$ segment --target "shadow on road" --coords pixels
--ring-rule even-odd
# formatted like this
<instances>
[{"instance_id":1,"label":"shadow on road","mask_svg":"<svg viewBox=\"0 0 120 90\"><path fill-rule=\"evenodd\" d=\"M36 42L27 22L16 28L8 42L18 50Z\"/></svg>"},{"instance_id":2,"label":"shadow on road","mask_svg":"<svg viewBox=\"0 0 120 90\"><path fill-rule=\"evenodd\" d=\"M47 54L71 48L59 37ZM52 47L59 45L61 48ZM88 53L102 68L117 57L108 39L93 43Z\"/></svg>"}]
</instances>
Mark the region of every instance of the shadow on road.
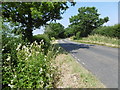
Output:
<instances>
[{"instance_id":1,"label":"shadow on road","mask_svg":"<svg viewBox=\"0 0 120 90\"><path fill-rule=\"evenodd\" d=\"M80 44L70 43L60 43L58 44L66 50L66 51L70 52L74 50L83 49L88 49L93 46L95 45Z\"/></svg>"}]
</instances>

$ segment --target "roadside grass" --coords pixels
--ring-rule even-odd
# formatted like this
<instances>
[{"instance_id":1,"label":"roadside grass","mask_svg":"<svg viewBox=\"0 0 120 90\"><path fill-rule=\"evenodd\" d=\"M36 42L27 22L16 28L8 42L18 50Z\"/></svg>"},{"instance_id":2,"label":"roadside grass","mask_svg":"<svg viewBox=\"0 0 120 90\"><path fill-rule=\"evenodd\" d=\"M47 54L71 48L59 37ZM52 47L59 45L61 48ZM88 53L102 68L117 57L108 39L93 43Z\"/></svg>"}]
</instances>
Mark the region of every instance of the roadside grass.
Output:
<instances>
[{"instance_id":1,"label":"roadside grass","mask_svg":"<svg viewBox=\"0 0 120 90\"><path fill-rule=\"evenodd\" d=\"M79 63L67 52L62 48L59 49L59 54L57 55L55 59L54 66L56 66L59 73L59 78L57 79L56 86L58 88L105 88L105 86L93 75L92 74L92 73L87 70ZM57 48L60 47L59 44L55 43L54 44Z\"/></svg>"},{"instance_id":2,"label":"roadside grass","mask_svg":"<svg viewBox=\"0 0 120 90\"><path fill-rule=\"evenodd\" d=\"M78 40L74 40L72 36L70 39L71 40L77 42L89 44L94 44L106 46L117 48L120 48L119 44L120 40L116 38L113 38L100 35L96 34L94 35L90 35L87 37L81 38Z\"/></svg>"}]
</instances>

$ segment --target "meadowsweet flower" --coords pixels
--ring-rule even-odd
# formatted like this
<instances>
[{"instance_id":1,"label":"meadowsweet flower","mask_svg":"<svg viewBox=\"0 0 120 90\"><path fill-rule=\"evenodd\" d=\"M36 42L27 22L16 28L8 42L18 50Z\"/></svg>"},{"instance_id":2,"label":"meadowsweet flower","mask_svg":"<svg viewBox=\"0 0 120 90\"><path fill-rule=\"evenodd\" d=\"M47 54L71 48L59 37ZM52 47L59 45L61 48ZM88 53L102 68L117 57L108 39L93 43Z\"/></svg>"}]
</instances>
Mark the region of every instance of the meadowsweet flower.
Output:
<instances>
[{"instance_id":1,"label":"meadowsweet flower","mask_svg":"<svg viewBox=\"0 0 120 90\"><path fill-rule=\"evenodd\" d=\"M30 46L31 48L33 46L33 42Z\"/></svg>"},{"instance_id":2,"label":"meadowsweet flower","mask_svg":"<svg viewBox=\"0 0 120 90\"><path fill-rule=\"evenodd\" d=\"M22 48L25 49L26 47L24 44Z\"/></svg>"},{"instance_id":3,"label":"meadowsweet flower","mask_svg":"<svg viewBox=\"0 0 120 90\"><path fill-rule=\"evenodd\" d=\"M56 53L60 52L58 51L57 49Z\"/></svg>"},{"instance_id":4,"label":"meadowsweet flower","mask_svg":"<svg viewBox=\"0 0 120 90\"><path fill-rule=\"evenodd\" d=\"M27 60L28 60L28 58L24 59Z\"/></svg>"},{"instance_id":5,"label":"meadowsweet flower","mask_svg":"<svg viewBox=\"0 0 120 90\"><path fill-rule=\"evenodd\" d=\"M43 71L42 68L40 68L39 73L41 73Z\"/></svg>"},{"instance_id":6,"label":"meadowsweet flower","mask_svg":"<svg viewBox=\"0 0 120 90\"><path fill-rule=\"evenodd\" d=\"M57 48L60 49L62 47Z\"/></svg>"},{"instance_id":7,"label":"meadowsweet flower","mask_svg":"<svg viewBox=\"0 0 120 90\"><path fill-rule=\"evenodd\" d=\"M29 53L29 49L26 47L25 51Z\"/></svg>"},{"instance_id":8,"label":"meadowsweet flower","mask_svg":"<svg viewBox=\"0 0 120 90\"><path fill-rule=\"evenodd\" d=\"M21 42L16 49L16 50L20 50L19 49L21 46Z\"/></svg>"},{"instance_id":9,"label":"meadowsweet flower","mask_svg":"<svg viewBox=\"0 0 120 90\"><path fill-rule=\"evenodd\" d=\"M46 57L44 60L46 61Z\"/></svg>"},{"instance_id":10,"label":"meadowsweet flower","mask_svg":"<svg viewBox=\"0 0 120 90\"><path fill-rule=\"evenodd\" d=\"M43 42L43 39L40 41Z\"/></svg>"},{"instance_id":11,"label":"meadowsweet flower","mask_svg":"<svg viewBox=\"0 0 120 90\"><path fill-rule=\"evenodd\" d=\"M36 52L36 54L39 54L39 52Z\"/></svg>"},{"instance_id":12,"label":"meadowsweet flower","mask_svg":"<svg viewBox=\"0 0 120 90\"><path fill-rule=\"evenodd\" d=\"M4 49L1 50L4 51Z\"/></svg>"},{"instance_id":13,"label":"meadowsweet flower","mask_svg":"<svg viewBox=\"0 0 120 90\"><path fill-rule=\"evenodd\" d=\"M13 80L11 80L11 83L13 83Z\"/></svg>"},{"instance_id":14,"label":"meadowsweet flower","mask_svg":"<svg viewBox=\"0 0 120 90\"><path fill-rule=\"evenodd\" d=\"M45 54L45 59L47 57Z\"/></svg>"},{"instance_id":15,"label":"meadowsweet flower","mask_svg":"<svg viewBox=\"0 0 120 90\"><path fill-rule=\"evenodd\" d=\"M8 86L10 86L12 88L15 86L13 85L8 84Z\"/></svg>"},{"instance_id":16,"label":"meadowsweet flower","mask_svg":"<svg viewBox=\"0 0 120 90\"><path fill-rule=\"evenodd\" d=\"M8 58L5 60L9 61L11 58L9 55Z\"/></svg>"},{"instance_id":17,"label":"meadowsweet flower","mask_svg":"<svg viewBox=\"0 0 120 90\"><path fill-rule=\"evenodd\" d=\"M31 53L27 56L30 57L32 54Z\"/></svg>"},{"instance_id":18,"label":"meadowsweet flower","mask_svg":"<svg viewBox=\"0 0 120 90\"><path fill-rule=\"evenodd\" d=\"M14 75L14 79L15 78L18 76Z\"/></svg>"}]
</instances>

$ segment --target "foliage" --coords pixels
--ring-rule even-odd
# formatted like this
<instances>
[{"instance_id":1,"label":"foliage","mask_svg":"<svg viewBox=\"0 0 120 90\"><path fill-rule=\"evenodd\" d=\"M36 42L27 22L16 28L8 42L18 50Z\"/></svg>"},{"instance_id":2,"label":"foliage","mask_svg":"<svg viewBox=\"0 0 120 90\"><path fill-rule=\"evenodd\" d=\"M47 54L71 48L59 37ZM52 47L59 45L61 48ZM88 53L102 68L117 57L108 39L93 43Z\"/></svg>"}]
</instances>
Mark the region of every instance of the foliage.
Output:
<instances>
[{"instance_id":1,"label":"foliage","mask_svg":"<svg viewBox=\"0 0 120 90\"><path fill-rule=\"evenodd\" d=\"M17 66L13 68L12 65L11 55L10 57L8 53L6 61L4 61L3 70L3 85L4 87L8 87L8 86L12 88L49 88L53 87L53 80L54 68L55 67L51 66L51 57L52 57L56 54L51 51L46 55L44 55L43 50L41 47L41 45L38 45L37 42L34 42L34 43L26 45L21 46L21 44L19 44L16 50L17 50L17 62L18 62ZM42 41L39 43L44 44ZM50 54L51 53L53 54Z\"/></svg>"},{"instance_id":2,"label":"foliage","mask_svg":"<svg viewBox=\"0 0 120 90\"><path fill-rule=\"evenodd\" d=\"M70 27L68 27L64 29L65 32L64 33L65 37L69 37L74 35L74 29Z\"/></svg>"},{"instance_id":3,"label":"foliage","mask_svg":"<svg viewBox=\"0 0 120 90\"><path fill-rule=\"evenodd\" d=\"M51 39L51 37L55 37L56 39L59 38L64 38L64 26L62 24L58 23L51 23L45 27L45 34L47 34Z\"/></svg>"},{"instance_id":4,"label":"foliage","mask_svg":"<svg viewBox=\"0 0 120 90\"><path fill-rule=\"evenodd\" d=\"M16 50L15 50L18 44L21 43L23 45L27 42L24 42L18 35L17 37L12 34L11 32L12 32L10 28L9 30L9 27L7 25L3 24L2 27L2 42L3 40L2 45L2 53L3 63L7 57L7 53L9 53L11 57L11 59L13 62L13 67L17 62Z\"/></svg>"},{"instance_id":5,"label":"foliage","mask_svg":"<svg viewBox=\"0 0 120 90\"><path fill-rule=\"evenodd\" d=\"M85 37L89 35L93 30L94 29L102 25L106 22L107 22L109 18L108 17L102 18L104 19L100 18L99 17L100 14L98 14L98 10L94 7L82 7L78 9L78 14L74 16L73 16L69 19L71 24L70 26L74 28L75 32L75 36L77 32L80 32L80 36L83 37Z\"/></svg>"},{"instance_id":6,"label":"foliage","mask_svg":"<svg viewBox=\"0 0 120 90\"><path fill-rule=\"evenodd\" d=\"M76 35L76 39L79 39L80 37L81 32L77 32Z\"/></svg>"},{"instance_id":7,"label":"foliage","mask_svg":"<svg viewBox=\"0 0 120 90\"><path fill-rule=\"evenodd\" d=\"M43 25L45 25L48 21L52 21L58 19L58 20L62 18L61 15L62 14L69 8L67 4L67 2L14 2L16 3L9 2L6 2L2 3L2 13L4 20L4 21L13 22L17 25L15 26L17 26L21 27L22 33L25 39L26 37L30 42L32 38L32 31L37 28L38 28ZM71 2L71 6L75 5L75 3L73 2Z\"/></svg>"},{"instance_id":8,"label":"foliage","mask_svg":"<svg viewBox=\"0 0 120 90\"><path fill-rule=\"evenodd\" d=\"M93 31L91 34L97 34L106 36L111 37L116 37L120 39L120 24L117 24L113 26L106 26L100 27L94 30Z\"/></svg>"},{"instance_id":9,"label":"foliage","mask_svg":"<svg viewBox=\"0 0 120 90\"><path fill-rule=\"evenodd\" d=\"M46 34L39 34L34 36L33 37L33 43L35 41L40 44L40 41L43 40L44 44L43 46L42 44L42 49L46 50L45 51L45 55L46 54L48 49L50 45L50 40Z\"/></svg>"},{"instance_id":10,"label":"foliage","mask_svg":"<svg viewBox=\"0 0 120 90\"><path fill-rule=\"evenodd\" d=\"M3 84L2 88L5 89L10 87L11 88L47 88L54 87L54 83L55 71L57 74L57 72L53 66L51 62L52 58L56 56L57 52L57 49L54 49L53 46L50 46L50 48L46 54L45 56L45 51L42 46L46 46L44 45L48 43L44 42L44 39L41 40L41 43L40 41L38 45L37 42L35 42L30 44L30 43L26 41L26 42L22 40L20 36L18 36L12 35L11 31L8 26L3 24L2 40L5 42L2 42L2 62L3 60L2 67L2 86ZM45 35L41 37L44 37L45 39ZM45 40L47 41L49 40Z\"/></svg>"}]
</instances>

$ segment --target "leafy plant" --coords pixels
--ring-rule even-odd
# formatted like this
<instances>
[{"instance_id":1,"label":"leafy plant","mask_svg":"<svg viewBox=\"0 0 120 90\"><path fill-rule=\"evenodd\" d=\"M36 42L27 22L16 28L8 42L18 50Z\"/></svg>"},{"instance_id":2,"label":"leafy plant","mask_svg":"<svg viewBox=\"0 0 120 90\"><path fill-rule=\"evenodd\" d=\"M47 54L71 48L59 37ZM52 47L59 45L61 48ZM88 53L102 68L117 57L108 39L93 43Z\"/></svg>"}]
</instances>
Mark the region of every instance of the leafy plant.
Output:
<instances>
[{"instance_id":1,"label":"leafy plant","mask_svg":"<svg viewBox=\"0 0 120 90\"><path fill-rule=\"evenodd\" d=\"M43 41L39 42L41 43L39 46L37 42L34 42L31 44L21 46L21 44L16 48L17 52L17 62L18 62L16 67L12 67L12 65L10 65L14 62L12 62L10 54L7 54L7 58L5 62L4 60L3 71L3 87L5 88L9 87L14 88L49 88L54 87L53 80L54 82L54 76L55 70L53 66L50 65L52 65L51 60L54 55L57 55L53 52L54 50L54 48L48 51L47 55L44 55L44 51L41 47L41 44L43 44Z\"/></svg>"},{"instance_id":2,"label":"leafy plant","mask_svg":"<svg viewBox=\"0 0 120 90\"><path fill-rule=\"evenodd\" d=\"M41 45L42 49L44 49L45 54L46 54L48 49L50 45L50 41L49 37L45 34L39 34L34 36L33 37L33 43L35 40L38 44L42 44L40 43L42 39L44 44L45 45Z\"/></svg>"}]
</instances>

